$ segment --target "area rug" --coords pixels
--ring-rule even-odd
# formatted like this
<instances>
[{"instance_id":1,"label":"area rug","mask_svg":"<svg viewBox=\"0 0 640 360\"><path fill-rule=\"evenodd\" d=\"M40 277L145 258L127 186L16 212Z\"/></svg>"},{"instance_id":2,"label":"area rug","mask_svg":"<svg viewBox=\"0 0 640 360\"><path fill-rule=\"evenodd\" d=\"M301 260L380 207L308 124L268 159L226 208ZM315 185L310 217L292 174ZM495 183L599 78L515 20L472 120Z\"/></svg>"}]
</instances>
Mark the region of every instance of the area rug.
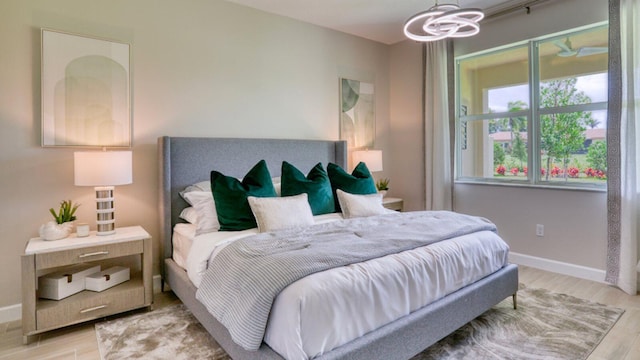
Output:
<instances>
[{"instance_id":1,"label":"area rug","mask_svg":"<svg viewBox=\"0 0 640 360\"><path fill-rule=\"evenodd\" d=\"M617 321L624 310L541 289L522 288L518 293L518 310L513 310L511 299L507 299L476 319L415 357L411 360L450 360L454 359L495 360L507 359L530 360L550 359L557 360L573 360L586 359ZM96 332L102 360L123 359L200 359L223 360L230 359L183 305L174 305L165 308L96 324Z\"/></svg>"},{"instance_id":2,"label":"area rug","mask_svg":"<svg viewBox=\"0 0 640 360\"><path fill-rule=\"evenodd\" d=\"M96 333L101 359L106 360L136 359L165 360L197 360L201 359L220 360L227 360L231 359L226 353L215 341L204 328L183 305L179 304L148 312L120 318L95 324Z\"/></svg>"},{"instance_id":3,"label":"area rug","mask_svg":"<svg viewBox=\"0 0 640 360\"><path fill-rule=\"evenodd\" d=\"M623 314L624 310L592 302L567 295L550 292L546 290L525 288L521 285L518 295L518 307L516 311L510 298L504 301L415 357L411 360L453 359L496 360L517 360L550 359L582 360L587 358Z\"/></svg>"}]
</instances>

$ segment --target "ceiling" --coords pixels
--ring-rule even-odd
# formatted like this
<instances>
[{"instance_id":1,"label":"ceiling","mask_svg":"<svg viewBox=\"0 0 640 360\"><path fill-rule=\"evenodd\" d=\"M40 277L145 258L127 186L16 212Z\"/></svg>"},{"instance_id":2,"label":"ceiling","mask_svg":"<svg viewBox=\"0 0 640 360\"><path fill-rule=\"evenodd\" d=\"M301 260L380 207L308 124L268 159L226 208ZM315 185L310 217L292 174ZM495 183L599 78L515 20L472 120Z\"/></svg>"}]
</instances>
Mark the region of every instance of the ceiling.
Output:
<instances>
[{"instance_id":1,"label":"ceiling","mask_svg":"<svg viewBox=\"0 0 640 360\"><path fill-rule=\"evenodd\" d=\"M435 4L436 0L227 0L227 1L321 26L387 44L392 44L406 39L402 32L402 27L407 19L415 14L426 10ZM484 10L488 13L496 12L502 8L527 1L519 0L441 0L438 4L456 3L463 7L476 7Z\"/></svg>"}]
</instances>

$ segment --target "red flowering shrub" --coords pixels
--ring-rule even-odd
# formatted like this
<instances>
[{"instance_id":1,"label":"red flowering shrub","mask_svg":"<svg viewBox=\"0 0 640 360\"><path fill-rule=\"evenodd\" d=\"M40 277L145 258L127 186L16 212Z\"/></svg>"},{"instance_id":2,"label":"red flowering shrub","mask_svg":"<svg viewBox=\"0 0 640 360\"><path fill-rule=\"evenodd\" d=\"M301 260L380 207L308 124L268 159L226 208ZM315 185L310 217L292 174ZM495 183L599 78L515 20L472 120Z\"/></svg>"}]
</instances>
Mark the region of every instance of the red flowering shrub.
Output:
<instances>
[{"instance_id":1,"label":"red flowering shrub","mask_svg":"<svg viewBox=\"0 0 640 360\"><path fill-rule=\"evenodd\" d=\"M552 177L556 177L562 174L563 172L563 170L558 167L554 165L555 166L551 169L550 174Z\"/></svg>"},{"instance_id":2,"label":"red flowering shrub","mask_svg":"<svg viewBox=\"0 0 640 360\"><path fill-rule=\"evenodd\" d=\"M568 176L572 178L578 178L580 173L579 169L575 167L570 167L568 170Z\"/></svg>"},{"instance_id":3,"label":"red flowering shrub","mask_svg":"<svg viewBox=\"0 0 640 360\"><path fill-rule=\"evenodd\" d=\"M515 176L517 176L519 172L519 169L516 167L513 168L509 171Z\"/></svg>"},{"instance_id":4,"label":"red flowering shrub","mask_svg":"<svg viewBox=\"0 0 640 360\"><path fill-rule=\"evenodd\" d=\"M523 169L523 172L526 177L528 173L528 167L525 166Z\"/></svg>"},{"instance_id":5,"label":"red flowering shrub","mask_svg":"<svg viewBox=\"0 0 640 360\"><path fill-rule=\"evenodd\" d=\"M546 170L543 168L539 169L541 170L541 174L542 176L546 175Z\"/></svg>"},{"instance_id":6,"label":"red flowering shrub","mask_svg":"<svg viewBox=\"0 0 640 360\"><path fill-rule=\"evenodd\" d=\"M584 170L584 172L587 177L593 178L594 177L600 179L606 179L606 174L601 170L597 170L590 167Z\"/></svg>"},{"instance_id":7,"label":"red flowering shrub","mask_svg":"<svg viewBox=\"0 0 640 360\"><path fill-rule=\"evenodd\" d=\"M496 172L500 175L504 176L506 171L506 169L503 165L499 165L496 169Z\"/></svg>"}]
</instances>

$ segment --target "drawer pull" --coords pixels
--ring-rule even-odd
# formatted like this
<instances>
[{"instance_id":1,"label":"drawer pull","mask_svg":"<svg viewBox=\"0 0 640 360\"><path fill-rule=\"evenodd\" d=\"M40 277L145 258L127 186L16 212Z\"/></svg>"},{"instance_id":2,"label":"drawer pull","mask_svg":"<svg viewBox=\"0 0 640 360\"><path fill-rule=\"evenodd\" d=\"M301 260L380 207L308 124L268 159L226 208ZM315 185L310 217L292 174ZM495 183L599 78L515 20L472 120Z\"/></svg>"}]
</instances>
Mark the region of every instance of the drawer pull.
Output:
<instances>
[{"instance_id":1,"label":"drawer pull","mask_svg":"<svg viewBox=\"0 0 640 360\"><path fill-rule=\"evenodd\" d=\"M96 252L84 254L79 255L79 258L84 258L94 256L103 255L107 255L110 253L107 251L98 251L100 252Z\"/></svg>"},{"instance_id":2,"label":"drawer pull","mask_svg":"<svg viewBox=\"0 0 640 360\"><path fill-rule=\"evenodd\" d=\"M82 314L94 311L105 308L108 306L106 305L101 305L99 306L98 306L81 310L80 313Z\"/></svg>"}]
</instances>

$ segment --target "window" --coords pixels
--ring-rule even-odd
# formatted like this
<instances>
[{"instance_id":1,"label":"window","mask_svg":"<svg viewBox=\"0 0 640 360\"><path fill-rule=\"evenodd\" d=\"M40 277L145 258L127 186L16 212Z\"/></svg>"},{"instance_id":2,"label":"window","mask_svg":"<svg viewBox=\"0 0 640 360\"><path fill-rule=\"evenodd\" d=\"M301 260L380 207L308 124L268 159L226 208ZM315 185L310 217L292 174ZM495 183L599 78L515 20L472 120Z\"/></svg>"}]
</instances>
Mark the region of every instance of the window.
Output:
<instances>
[{"instance_id":1,"label":"window","mask_svg":"<svg viewBox=\"0 0 640 360\"><path fill-rule=\"evenodd\" d=\"M539 185L602 188L606 187L606 148L608 56L608 26L603 24L457 58L457 78L456 95L459 106L456 126L456 180Z\"/></svg>"}]
</instances>

